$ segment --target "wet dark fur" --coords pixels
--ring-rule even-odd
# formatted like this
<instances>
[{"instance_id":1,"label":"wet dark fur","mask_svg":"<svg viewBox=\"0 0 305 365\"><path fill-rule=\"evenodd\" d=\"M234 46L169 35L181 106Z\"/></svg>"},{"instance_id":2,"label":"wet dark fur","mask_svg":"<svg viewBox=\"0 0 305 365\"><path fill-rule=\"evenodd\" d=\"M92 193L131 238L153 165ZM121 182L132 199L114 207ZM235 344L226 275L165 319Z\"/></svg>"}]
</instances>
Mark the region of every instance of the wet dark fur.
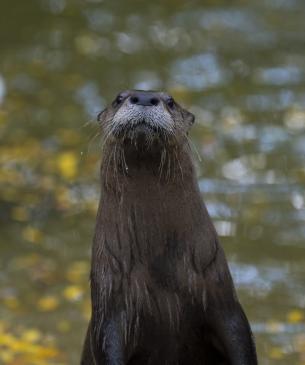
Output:
<instances>
[{"instance_id":1,"label":"wet dark fur","mask_svg":"<svg viewBox=\"0 0 305 365\"><path fill-rule=\"evenodd\" d=\"M101 173L101 198L97 217L92 256L91 286L92 300L92 314L83 351L81 365L102 364L116 365L123 364L134 365L138 364L179 365L195 364L218 365L257 365L255 349L249 324L237 298L226 260L214 228L200 195L185 133L180 139L174 138L173 144L165 140L167 135L155 138L148 145L145 136L146 131L124 139L116 137L108 139L104 145ZM190 115L176 104L179 115L186 120Z\"/></svg>"}]
</instances>

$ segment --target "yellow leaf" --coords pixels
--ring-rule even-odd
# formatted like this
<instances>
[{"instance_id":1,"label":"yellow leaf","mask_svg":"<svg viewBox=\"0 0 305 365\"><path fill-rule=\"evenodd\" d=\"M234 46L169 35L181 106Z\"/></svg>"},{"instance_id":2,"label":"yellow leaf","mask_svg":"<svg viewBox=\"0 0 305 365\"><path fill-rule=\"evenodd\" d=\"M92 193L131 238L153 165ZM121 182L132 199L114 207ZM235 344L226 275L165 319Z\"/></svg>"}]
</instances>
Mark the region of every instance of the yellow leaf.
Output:
<instances>
[{"instance_id":1,"label":"yellow leaf","mask_svg":"<svg viewBox=\"0 0 305 365\"><path fill-rule=\"evenodd\" d=\"M24 352L28 351L31 346L29 343L16 339L11 345L10 347L15 353L20 352Z\"/></svg>"},{"instance_id":2,"label":"yellow leaf","mask_svg":"<svg viewBox=\"0 0 305 365\"><path fill-rule=\"evenodd\" d=\"M15 220L23 222L23 221L27 221L29 219L29 215L27 209L23 207L16 207L12 209L11 213L11 217Z\"/></svg>"},{"instance_id":3,"label":"yellow leaf","mask_svg":"<svg viewBox=\"0 0 305 365\"><path fill-rule=\"evenodd\" d=\"M54 357L58 355L58 351L56 348L50 347L41 347L43 346L35 347L33 345L32 352L33 352L38 356L44 358L50 358Z\"/></svg>"},{"instance_id":4,"label":"yellow leaf","mask_svg":"<svg viewBox=\"0 0 305 365\"><path fill-rule=\"evenodd\" d=\"M69 180L74 179L77 173L77 162L76 154L73 152L65 152L61 154L60 154L57 159L57 164L59 172L63 177Z\"/></svg>"},{"instance_id":5,"label":"yellow leaf","mask_svg":"<svg viewBox=\"0 0 305 365\"><path fill-rule=\"evenodd\" d=\"M83 289L81 287L74 285L70 285L72 286L68 286L64 289L63 294L66 299L70 301L76 301L80 299L82 297L83 293Z\"/></svg>"},{"instance_id":6,"label":"yellow leaf","mask_svg":"<svg viewBox=\"0 0 305 365\"><path fill-rule=\"evenodd\" d=\"M30 329L25 331L22 334L22 340L29 342L37 342L41 337L41 332L35 329Z\"/></svg>"},{"instance_id":7,"label":"yellow leaf","mask_svg":"<svg viewBox=\"0 0 305 365\"><path fill-rule=\"evenodd\" d=\"M14 358L14 352L8 349L1 349L0 356L0 358L3 362L4 363L8 364L12 362Z\"/></svg>"},{"instance_id":8,"label":"yellow leaf","mask_svg":"<svg viewBox=\"0 0 305 365\"><path fill-rule=\"evenodd\" d=\"M89 320L91 316L91 302L89 300L85 300L85 302L84 302L82 310L84 318L87 320Z\"/></svg>"},{"instance_id":9,"label":"yellow leaf","mask_svg":"<svg viewBox=\"0 0 305 365\"><path fill-rule=\"evenodd\" d=\"M43 236L41 232L41 231L34 227L29 226L25 228L22 233L23 238L30 242L34 243L38 243L41 242Z\"/></svg>"},{"instance_id":10,"label":"yellow leaf","mask_svg":"<svg viewBox=\"0 0 305 365\"><path fill-rule=\"evenodd\" d=\"M303 311L296 309L291 311L287 314L287 318L290 323L298 323L304 320L304 315Z\"/></svg>"},{"instance_id":11,"label":"yellow leaf","mask_svg":"<svg viewBox=\"0 0 305 365\"><path fill-rule=\"evenodd\" d=\"M285 329L285 325L282 323L274 321L270 321L266 323L266 331L270 333L276 333L283 332Z\"/></svg>"},{"instance_id":12,"label":"yellow leaf","mask_svg":"<svg viewBox=\"0 0 305 365\"><path fill-rule=\"evenodd\" d=\"M13 343L14 344L16 340L16 338L10 334L5 333L1 333L3 334L0 334L0 345L3 346L11 347Z\"/></svg>"},{"instance_id":13,"label":"yellow leaf","mask_svg":"<svg viewBox=\"0 0 305 365\"><path fill-rule=\"evenodd\" d=\"M85 277L89 275L89 266L87 262L83 261L78 261L73 263L72 263L70 267L68 269L66 273L66 276L69 281L73 283L77 283L79 282Z\"/></svg>"},{"instance_id":14,"label":"yellow leaf","mask_svg":"<svg viewBox=\"0 0 305 365\"><path fill-rule=\"evenodd\" d=\"M279 360L283 358L284 356L283 350L279 347L274 347L270 349L269 356L272 359Z\"/></svg>"},{"instance_id":15,"label":"yellow leaf","mask_svg":"<svg viewBox=\"0 0 305 365\"><path fill-rule=\"evenodd\" d=\"M39 300L37 304L38 309L42 311L51 311L57 308L59 304L58 300L56 297L49 295L50 296L46 296L40 299Z\"/></svg>"}]
</instances>

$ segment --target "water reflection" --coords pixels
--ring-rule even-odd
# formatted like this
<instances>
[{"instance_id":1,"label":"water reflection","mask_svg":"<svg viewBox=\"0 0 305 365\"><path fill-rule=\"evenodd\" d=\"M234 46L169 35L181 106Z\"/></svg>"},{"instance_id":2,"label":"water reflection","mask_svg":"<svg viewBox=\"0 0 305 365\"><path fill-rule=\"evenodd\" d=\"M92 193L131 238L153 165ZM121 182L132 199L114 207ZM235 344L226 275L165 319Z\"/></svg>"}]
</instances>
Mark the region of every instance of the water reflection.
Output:
<instances>
[{"instance_id":1,"label":"water reflection","mask_svg":"<svg viewBox=\"0 0 305 365\"><path fill-rule=\"evenodd\" d=\"M304 76L301 70L296 66L288 66L282 67L266 68L257 71L256 80L259 82L272 85L285 85L302 83Z\"/></svg>"},{"instance_id":2,"label":"water reflection","mask_svg":"<svg viewBox=\"0 0 305 365\"><path fill-rule=\"evenodd\" d=\"M171 73L171 77L174 82L187 88L191 90L198 91L205 89L209 87L223 84L229 76L221 69L218 62L216 58L213 54L202 54L200 55L196 55L184 60L176 61L173 66Z\"/></svg>"},{"instance_id":3,"label":"water reflection","mask_svg":"<svg viewBox=\"0 0 305 365\"><path fill-rule=\"evenodd\" d=\"M4 78L0 75L0 106L3 103L6 92L6 86Z\"/></svg>"}]
</instances>

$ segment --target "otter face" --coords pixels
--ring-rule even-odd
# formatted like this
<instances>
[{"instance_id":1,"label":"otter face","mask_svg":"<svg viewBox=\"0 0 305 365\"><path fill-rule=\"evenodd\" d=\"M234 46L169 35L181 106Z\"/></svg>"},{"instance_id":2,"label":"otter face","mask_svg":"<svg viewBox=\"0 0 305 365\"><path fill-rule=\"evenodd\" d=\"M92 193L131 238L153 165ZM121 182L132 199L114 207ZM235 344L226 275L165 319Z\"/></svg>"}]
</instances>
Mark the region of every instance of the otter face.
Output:
<instances>
[{"instance_id":1,"label":"otter face","mask_svg":"<svg viewBox=\"0 0 305 365\"><path fill-rule=\"evenodd\" d=\"M112 136L114 140L120 140L124 141L129 140L133 141L139 139L145 140L146 144L158 140L164 143L176 143L185 139L187 133L194 120L194 116L176 103L171 96L163 92L132 90L128 90L120 93L108 108L99 114L98 119L101 123L102 128L107 136Z\"/></svg>"}]
</instances>

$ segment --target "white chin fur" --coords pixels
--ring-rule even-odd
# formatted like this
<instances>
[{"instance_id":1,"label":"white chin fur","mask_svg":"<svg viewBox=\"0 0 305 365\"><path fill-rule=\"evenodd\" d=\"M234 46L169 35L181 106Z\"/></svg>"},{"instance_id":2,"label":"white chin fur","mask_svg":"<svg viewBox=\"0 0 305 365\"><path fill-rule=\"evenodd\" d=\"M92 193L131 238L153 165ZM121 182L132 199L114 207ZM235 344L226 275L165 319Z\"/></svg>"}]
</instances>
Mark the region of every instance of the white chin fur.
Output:
<instances>
[{"instance_id":1,"label":"white chin fur","mask_svg":"<svg viewBox=\"0 0 305 365\"><path fill-rule=\"evenodd\" d=\"M144 120L153 127L160 128L170 132L174 131L174 123L172 118L168 111L164 109L162 105L152 106L145 106L129 104L124 104L116 113L113 118L112 123L115 128L126 126L129 122L131 127L136 124Z\"/></svg>"}]
</instances>

